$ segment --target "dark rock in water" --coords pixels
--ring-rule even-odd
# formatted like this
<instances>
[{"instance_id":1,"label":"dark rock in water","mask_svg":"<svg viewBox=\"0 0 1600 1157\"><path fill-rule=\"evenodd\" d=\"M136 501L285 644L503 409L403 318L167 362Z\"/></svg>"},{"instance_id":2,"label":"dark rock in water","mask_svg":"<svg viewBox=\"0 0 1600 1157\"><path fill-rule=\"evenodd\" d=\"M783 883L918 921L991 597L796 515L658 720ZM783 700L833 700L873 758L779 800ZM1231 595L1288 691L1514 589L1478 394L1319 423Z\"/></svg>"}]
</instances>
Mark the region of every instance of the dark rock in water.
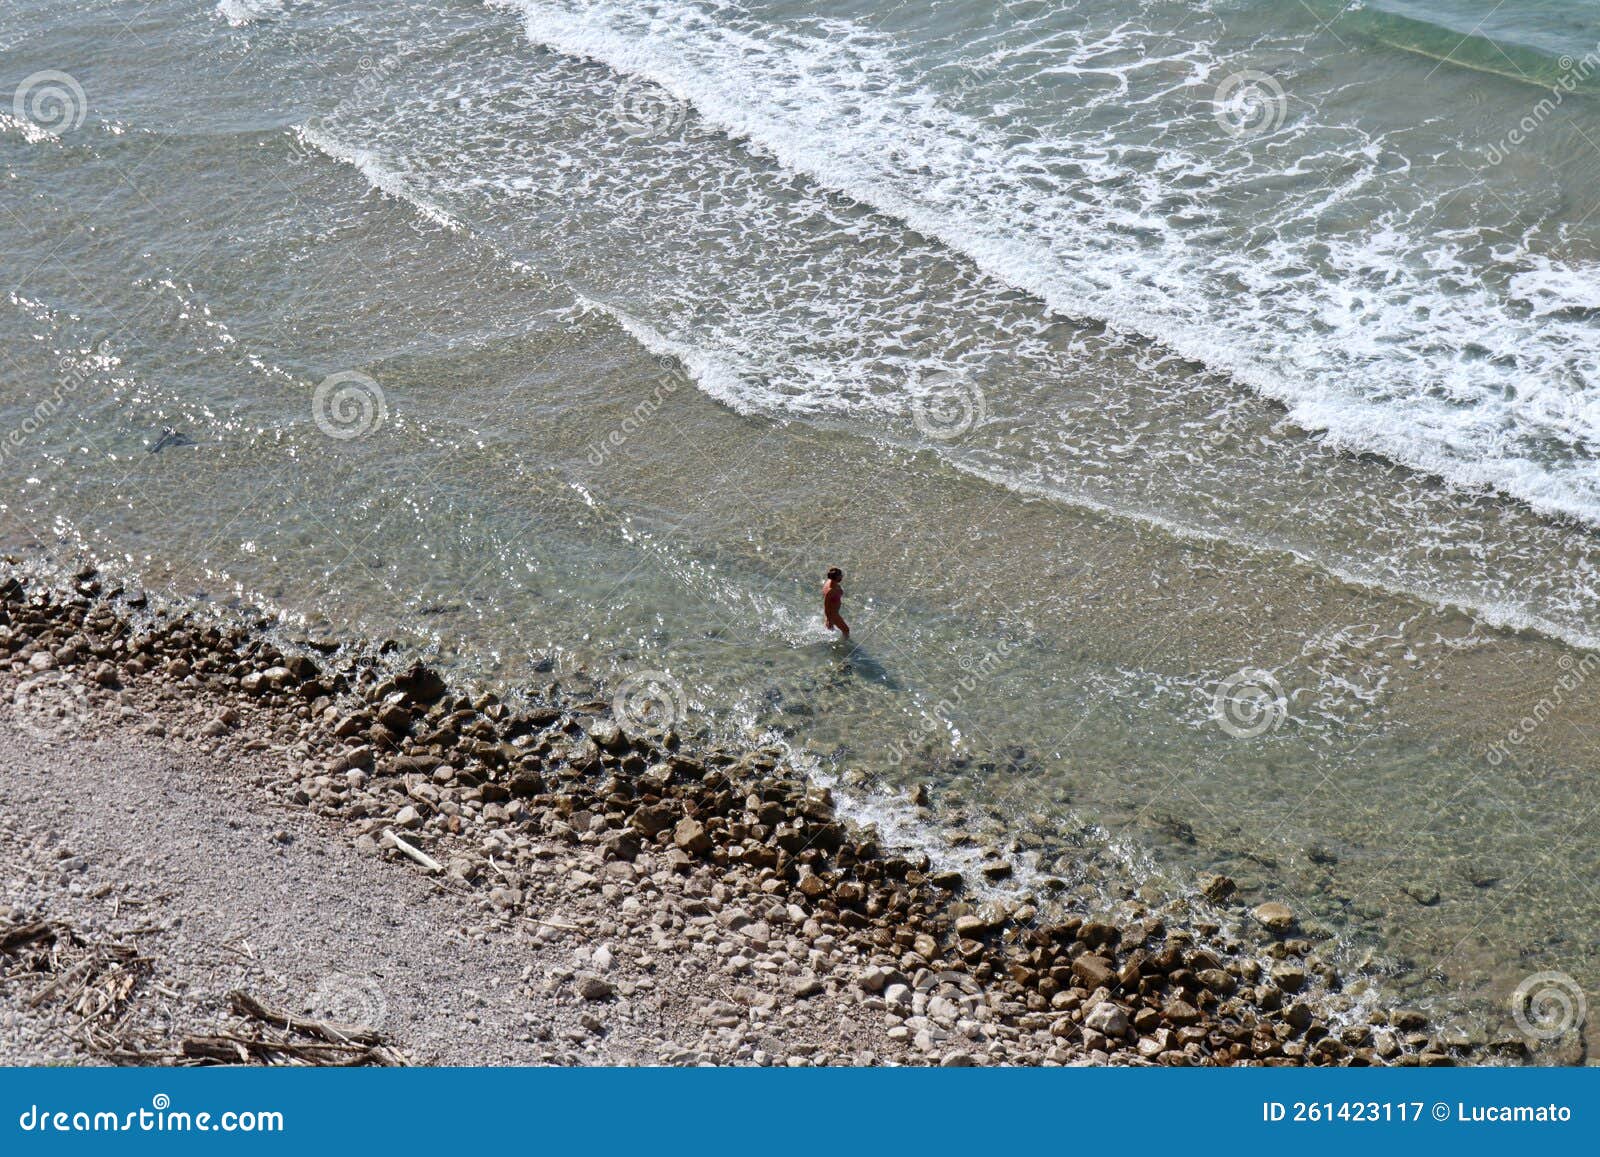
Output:
<instances>
[{"instance_id":1,"label":"dark rock in water","mask_svg":"<svg viewBox=\"0 0 1600 1157\"><path fill-rule=\"evenodd\" d=\"M1307 981L1307 973L1305 968L1295 963L1286 962L1276 965L1272 970L1272 980L1282 990L1289 993L1297 993L1303 989Z\"/></svg>"},{"instance_id":2,"label":"dark rock in water","mask_svg":"<svg viewBox=\"0 0 1600 1157\"><path fill-rule=\"evenodd\" d=\"M410 701L426 705L432 705L444 696L448 688L442 677L435 671L421 664L417 663L394 677L393 682L396 689L404 693Z\"/></svg>"},{"instance_id":3,"label":"dark rock in water","mask_svg":"<svg viewBox=\"0 0 1600 1157\"><path fill-rule=\"evenodd\" d=\"M530 730L541 730L553 727L562 721L565 715L565 711L562 707L546 705L536 705L531 707L518 718L525 720Z\"/></svg>"},{"instance_id":4,"label":"dark rock in water","mask_svg":"<svg viewBox=\"0 0 1600 1157\"><path fill-rule=\"evenodd\" d=\"M627 741L621 729L614 723L603 720L590 724L587 733L590 739L602 750L618 752L627 747Z\"/></svg>"},{"instance_id":5,"label":"dark rock in water","mask_svg":"<svg viewBox=\"0 0 1600 1157\"><path fill-rule=\"evenodd\" d=\"M170 448L197 445L187 434L166 426L159 438L149 447L148 454L156 454Z\"/></svg>"},{"instance_id":6,"label":"dark rock in water","mask_svg":"<svg viewBox=\"0 0 1600 1157\"><path fill-rule=\"evenodd\" d=\"M1266 902L1254 909L1253 916L1262 926L1273 932L1285 932L1292 928L1296 922L1295 914L1286 905L1276 902Z\"/></svg>"},{"instance_id":7,"label":"dark rock in water","mask_svg":"<svg viewBox=\"0 0 1600 1157\"><path fill-rule=\"evenodd\" d=\"M1203 872L1198 875L1197 881L1201 894L1214 903L1220 903L1234 894L1237 890L1237 883L1230 876L1209 872Z\"/></svg>"},{"instance_id":8,"label":"dark rock in water","mask_svg":"<svg viewBox=\"0 0 1600 1157\"><path fill-rule=\"evenodd\" d=\"M1158 827L1169 836L1185 844L1194 845L1197 841L1197 837L1191 824L1187 821L1171 816L1158 817L1157 823Z\"/></svg>"},{"instance_id":9,"label":"dark rock in water","mask_svg":"<svg viewBox=\"0 0 1600 1157\"><path fill-rule=\"evenodd\" d=\"M1415 882L1402 886L1402 891L1420 906L1435 906L1441 901L1441 894L1438 888L1423 882Z\"/></svg>"},{"instance_id":10,"label":"dark rock in water","mask_svg":"<svg viewBox=\"0 0 1600 1157\"><path fill-rule=\"evenodd\" d=\"M1390 1023L1394 1028L1402 1030L1417 1030L1425 1028L1427 1024L1427 1016L1419 1010L1406 1008L1398 1008L1390 1011L1389 1018Z\"/></svg>"}]
</instances>

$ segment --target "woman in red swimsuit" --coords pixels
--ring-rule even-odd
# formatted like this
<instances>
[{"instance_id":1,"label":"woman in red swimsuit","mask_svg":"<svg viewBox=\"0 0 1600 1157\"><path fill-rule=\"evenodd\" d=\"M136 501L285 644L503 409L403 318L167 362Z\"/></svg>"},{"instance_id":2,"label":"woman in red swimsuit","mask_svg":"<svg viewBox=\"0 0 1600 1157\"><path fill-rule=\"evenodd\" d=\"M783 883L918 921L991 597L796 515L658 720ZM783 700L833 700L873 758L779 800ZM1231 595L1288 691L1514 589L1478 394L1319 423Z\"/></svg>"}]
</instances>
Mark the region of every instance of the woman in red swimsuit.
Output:
<instances>
[{"instance_id":1,"label":"woman in red swimsuit","mask_svg":"<svg viewBox=\"0 0 1600 1157\"><path fill-rule=\"evenodd\" d=\"M839 629L845 639L849 639L850 629L840 614L843 593L842 586L842 570L836 567L828 570L823 588L824 610L826 623L829 630Z\"/></svg>"}]
</instances>

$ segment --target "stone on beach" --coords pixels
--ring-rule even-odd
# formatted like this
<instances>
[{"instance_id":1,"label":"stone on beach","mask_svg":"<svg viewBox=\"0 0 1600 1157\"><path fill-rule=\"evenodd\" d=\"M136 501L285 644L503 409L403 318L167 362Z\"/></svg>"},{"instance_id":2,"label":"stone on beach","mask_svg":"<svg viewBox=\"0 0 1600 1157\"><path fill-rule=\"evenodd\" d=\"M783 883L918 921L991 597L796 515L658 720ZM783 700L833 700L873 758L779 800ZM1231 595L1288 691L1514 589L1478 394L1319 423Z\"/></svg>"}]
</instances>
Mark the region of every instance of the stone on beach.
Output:
<instances>
[{"instance_id":1,"label":"stone on beach","mask_svg":"<svg viewBox=\"0 0 1600 1157\"><path fill-rule=\"evenodd\" d=\"M1089 1011L1084 1019L1084 1025L1109 1038L1120 1038L1126 1035L1130 1026L1126 1011L1112 1002L1101 1002Z\"/></svg>"}]
</instances>

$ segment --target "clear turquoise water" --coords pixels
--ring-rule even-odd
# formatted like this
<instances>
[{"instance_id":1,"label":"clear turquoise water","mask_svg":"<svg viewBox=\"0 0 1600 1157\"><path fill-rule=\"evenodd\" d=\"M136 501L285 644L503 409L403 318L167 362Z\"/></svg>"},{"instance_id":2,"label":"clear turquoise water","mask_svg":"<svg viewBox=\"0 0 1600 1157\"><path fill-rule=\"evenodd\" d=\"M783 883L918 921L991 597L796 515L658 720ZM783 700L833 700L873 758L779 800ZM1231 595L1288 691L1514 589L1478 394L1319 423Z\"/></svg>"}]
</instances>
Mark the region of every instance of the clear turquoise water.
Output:
<instances>
[{"instance_id":1,"label":"clear turquoise water","mask_svg":"<svg viewBox=\"0 0 1600 1157\"><path fill-rule=\"evenodd\" d=\"M855 802L890 825L909 783L928 779L941 808L919 840L962 826L1118 901L1140 884L1181 895L1201 868L1233 872L1252 898L1286 898L1403 996L1492 1022L1523 975L1555 968L1599 984L1588 648L1594 644L1600 355L1594 9L1574 3L1211 3L811 4L546 0L420 5L235 2L12 5L0 30L0 96L59 91L65 106L0 100L0 343L4 541L65 557L83 550L176 593L279 610L297 624L405 637L476 677L518 687L544 679L534 662L671 676L695 724L779 737L824 775L864 775ZM1254 738L1220 726L1215 696L1241 670L1283 705ZM831 564L843 565L859 650L840 651L821 626L816 587ZM354 401L383 399L381 424L317 402L321 382ZM1515 748L1493 745L1534 713L1543 721Z\"/></svg>"}]
</instances>

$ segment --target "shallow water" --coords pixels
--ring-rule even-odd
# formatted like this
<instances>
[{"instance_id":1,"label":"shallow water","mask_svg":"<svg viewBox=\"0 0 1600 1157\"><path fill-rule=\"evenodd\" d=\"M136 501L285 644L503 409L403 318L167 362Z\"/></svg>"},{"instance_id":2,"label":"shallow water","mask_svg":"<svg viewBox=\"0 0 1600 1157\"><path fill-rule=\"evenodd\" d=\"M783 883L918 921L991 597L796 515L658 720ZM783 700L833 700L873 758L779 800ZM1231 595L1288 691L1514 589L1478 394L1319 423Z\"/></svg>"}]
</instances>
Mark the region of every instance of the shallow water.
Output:
<instances>
[{"instance_id":1,"label":"shallow water","mask_svg":"<svg viewBox=\"0 0 1600 1157\"><path fill-rule=\"evenodd\" d=\"M4 176L0 474L8 546L94 554L175 593L278 609L310 627L404 637L482 679L527 686L537 661L667 677L669 705L710 728L780 735L825 775L859 770L884 800L929 780L947 826L1020 846L1029 867L1181 892L1201 868L1235 874L1251 899L1284 898L1401 995L1497 1025L1519 980L1553 970L1600 988L1593 797L1598 387L1593 51L1600 27L1587 5L1391 1L1347 13L1265 3L857 4L544 2L382 5L24 3L0 34L0 166ZM854 648L823 629L816 588L827 565L844 567Z\"/></svg>"}]
</instances>

